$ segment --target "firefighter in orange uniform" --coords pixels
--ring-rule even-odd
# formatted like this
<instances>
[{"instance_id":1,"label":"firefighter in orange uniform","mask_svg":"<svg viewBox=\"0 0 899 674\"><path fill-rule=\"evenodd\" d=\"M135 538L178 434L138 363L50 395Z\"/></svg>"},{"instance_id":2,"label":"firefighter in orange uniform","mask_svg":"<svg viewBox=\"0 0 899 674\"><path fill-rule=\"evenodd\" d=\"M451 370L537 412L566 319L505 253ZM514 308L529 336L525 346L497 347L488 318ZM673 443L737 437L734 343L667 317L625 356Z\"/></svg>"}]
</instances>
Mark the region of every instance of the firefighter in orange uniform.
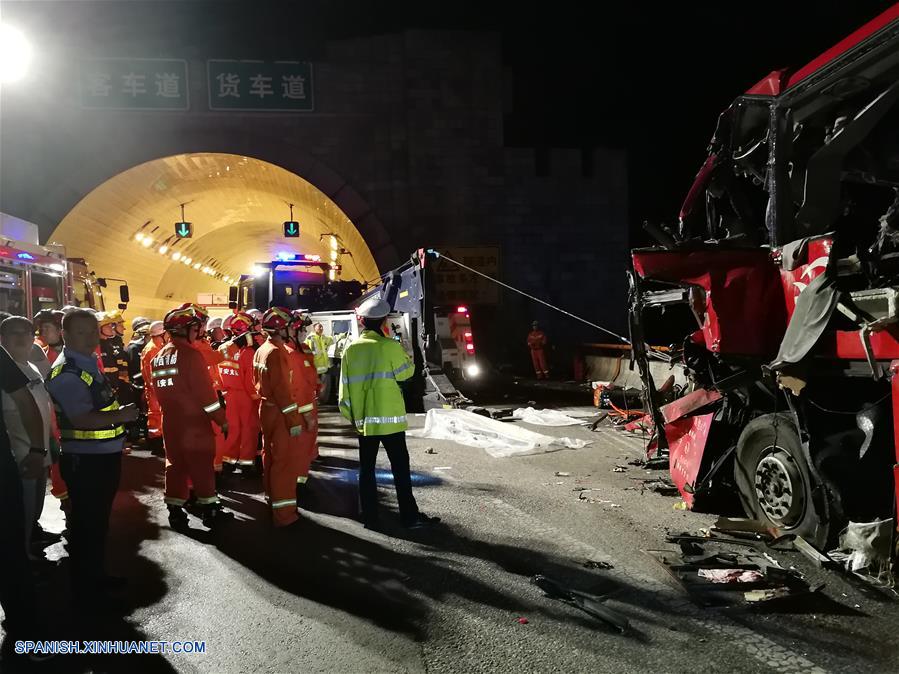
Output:
<instances>
[{"instance_id":1,"label":"firefighter in orange uniform","mask_svg":"<svg viewBox=\"0 0 899 674\"><path fill-rule=\"evenodd\" d=\"M218 365L226 402L226 409L229 428L229 435L225 444L223 463L230 466L240 466L242 476L250 476L254 472L259 430L259 396L255 387L253 375L253 360L255 353L253 336L250 332L254 322L248 314L241 312L224 319L224 329L231 334L231 339L220 346L219 350L224 358Z\"/></svg>"},{"instance_id":2,"label":"firefighter in orange uniform","mask_svg":"<svg viewBox=\"0 0 899 674\"><path fill-rule=\"evenodd\" d=\"M315 444L317 432L317 413L315 408L318 380L314 363L307 359L300 347L305 336L304 316L294 313L288 327L289 338L285 344L290 368L290 376L291 394L300 411L309 410L308 421L304 430L299 436L290 438L300 456L298 468L297 485L303 485L307 482L310 466L315 457ZM309 376L310 370L315 379Z\"/></svg>"},{"instance_id":3,"label":"firefighter in orange uniform","mask_svg":"<svg viewBox=\"0 0 899 674\"><path fill-rule=\"evenodd\" d=\"M261 325L268 335L266 342L259 347L254 356L254 380L261 399L261 420L264 439L263 450L263 484L272 509L273 523L278 527L288 526L298 521L296 494L297 479L300 473L301 459L296 443L291 439L299 437L305 428L313 425L311 402L302 408L291 395L290 370L287 352L284 345L292 317L287 309L274 307L265 312Z\"/></svg>"},{"instance_id":4,"label":"firefighter in orange uniform","mask_svg":"<svg viewBox=\"0 0 899 674\"><path fill-rule=\"evenodd\" d=\"M300 310L294 311L296 335L293 342L298 345L298 351L308 365L303 367L303 374L308 379L308 384L315 393L313 415L316 421L315 429L311 431L312 437L312 461L319 457L318 446L318 397L322 389L315 363L314 354L310 346L305 343L308 328L312 323L311 319Z\"/></svg>"},{"instance_id":5,"label":"firefighter in orange uniform","mask_svg":"<svg viewBox=\"0 0 899 674\"><path fill-rule=\"evenodd\" d=\"M141 373L143 384L143 390L147 411L147 431L149 443L153 449L161 448L162 442L162 426L163 422L162 411L152 385L152 367L151 362L165 344L167 340L163 322L155 321L150 324L149 331L149 340L142 350L140 357L141 361Z\"/></svg>"},{"instance_id":6,"label":"firefighter in orange uniform","mask_svg":"<svg viewBox=\"0 0 899 674\"><path fill-rule=\"evenodd\" d=\"M533 365L537 379L547 379L549 374L545 353L545 348L547 344L547 339L545 333L540 329L537 321L532 322L532 329L527 338L527 344L530 350Z\"/></svg>"},{"instance_id":7,"label":"firefighter in orange uniform","mask_svg":"<svg viewBox=\"0 0 899 674\"><path fill-rule=\"evenodd\" d=\"M193 345L202 355L207 365L212 383L220 401L223 400L222 392L223 388L219 372L218 364L222 361L223 355L213 348L208 340L206 328L209 317L205 309L199 305L190 303L181 307L182 309L188 306L192 307L196 313L202 317L203 321L198 338ZM214 428L216 447L214 466L216 473L222 472L222 461L225 451L225 439L219 428Z\"/></svg>"},{"instance_id":8,"label":"firefighter in orange uniform","mask_svg":"<svg viewBox=\"0 0 899 674\"><path fill-rule=\"evenodd\" d=\"M183 508L188 499L191 484L204 525L211 527L226 513L221 509L216 491L213 463L215 455L215 438L213 422L227 434L226 414L215 390L205 360L195 345L199 338L207 316L188 304L167 313L163 325L171 337L171 342L163 346L152 360L152 384L163 413L163 434L166 451L165 486L165 502L168 507L170 524L174 527L187 525L187 516Z\"/></svg>"}]
</instances>

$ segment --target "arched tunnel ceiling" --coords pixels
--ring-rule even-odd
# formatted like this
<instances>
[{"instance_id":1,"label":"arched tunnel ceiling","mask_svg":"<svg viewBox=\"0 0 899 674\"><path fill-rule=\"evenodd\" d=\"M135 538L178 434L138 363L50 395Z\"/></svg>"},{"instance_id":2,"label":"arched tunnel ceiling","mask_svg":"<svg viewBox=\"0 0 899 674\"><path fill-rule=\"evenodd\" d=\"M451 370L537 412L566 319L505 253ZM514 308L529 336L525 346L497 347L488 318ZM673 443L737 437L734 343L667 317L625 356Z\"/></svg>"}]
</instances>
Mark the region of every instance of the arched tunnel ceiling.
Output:
<instances>
[{"instance_id":1,"label":"arched tunnel ceiling","mask_svg":"<svg viewBox=\"0 0 899 674\"><path fill-rule=\"evenodd\" d=\"M270 163L238 155L205 153L180 155L153 160L116 175L94 189L63 219L49 240L66 246L67 256L85 258L98 276L125 279L131 292L130 316L141 314L157 317L180 302L196 301L198 293L227 293L227 283L171 259L175 250L197 261L215 257L223 274L234 277L251 272L254 263L269 260L282 251L321 255L322 261L330 261L330 238L320 239L323 234L336 233L351 256L342 257L342 280L372 280L380 275L373 256L358 230L332 200L305 179ZM193 239L175 240L173 224L181 219L180 206L185 203L185 219L193 224ZM288 219L290 203L294 204L294 219L300 223L300 238L283 238L282 222ZM154 245L146 248L134 239L136 233L141 230L152 237ZM171 236L168 253L159 254L159 247Z\"/></svg>"}]
</instances>

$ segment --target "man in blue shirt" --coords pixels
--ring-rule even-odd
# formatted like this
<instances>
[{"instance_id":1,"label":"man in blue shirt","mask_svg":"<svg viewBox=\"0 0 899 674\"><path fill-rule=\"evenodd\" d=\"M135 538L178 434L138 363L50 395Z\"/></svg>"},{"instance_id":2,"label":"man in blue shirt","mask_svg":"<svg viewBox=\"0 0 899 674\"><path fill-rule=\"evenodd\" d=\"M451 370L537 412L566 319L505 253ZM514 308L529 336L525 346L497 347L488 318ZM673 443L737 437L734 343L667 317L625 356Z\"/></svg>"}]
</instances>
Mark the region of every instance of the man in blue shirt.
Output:
<instances>
[{"instance_id":1,"label":"man in blue shirt","mask_svg":"<svg viewBox=\"0 0 899 674\"><path fill-rule=\"evenodd\" d=\"M68 486L71 509L69 528L71 535L69 550L72 567L74 592L82 596L96 597L98 591L111 589L118 581L106 574L104 560L109 520L120 477L122 451L125 435L124 424L137 419L137 410L134 405L120 406L109 383L99 370L95 352L99 344L98 321L92 312L77 309L63 319L64 349L54 364L46 384L56 407L62 449L60 464L62 475Z\"/></svg>"}]
</instances>

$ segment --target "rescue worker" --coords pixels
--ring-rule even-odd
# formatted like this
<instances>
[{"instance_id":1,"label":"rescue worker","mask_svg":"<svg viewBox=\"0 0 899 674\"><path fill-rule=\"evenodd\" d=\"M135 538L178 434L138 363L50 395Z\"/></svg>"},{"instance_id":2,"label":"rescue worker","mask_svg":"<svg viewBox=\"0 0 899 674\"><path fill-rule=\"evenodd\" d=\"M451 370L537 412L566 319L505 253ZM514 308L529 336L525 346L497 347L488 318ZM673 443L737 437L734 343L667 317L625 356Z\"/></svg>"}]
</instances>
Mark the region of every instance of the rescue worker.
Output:
<instances>
[{"instance_id":1,"label":"rescue worker","mask_svg":"<svg viewBox=\"0 0 899 674\"><path fill-rule=\"evenodd\" d=\"M319 402L325 404L329 403L332 387L332 378L330 373L331 361L328 350L334 341L332 337L324 335L324 325L320 322L315 322L313 326L313 333L306 338L306 343L311 349L313 353L317 371L321 384Z\"/></svg>"},{"instance_id":2,"label":"rescue worker","mask_svg":"<svg viewBox=\"0 0 899 674\"><path fill-rule=\"evenodd\" d=\"M222 384L219 372L218 365L223 357L217 350L213 349L207 337L206 328L209 318L205 308L197 304L187 303L180 306L181 310L191 307L203 319L199 332L198 338L192 346L202 354L207 365L212 383L220 401L224 400L222 393ZM216 472L221 474L225 445L225 439L219 427L215 425L214 429L216 448L214 466Z\"/></svg>"},{"instance_id":3,"label":"rescue worker","mask_svg":"<svg viewBox=\"0 0 899 674\"><path fill-rule=\"evenodd\" d=\"M315 370L314 359L307 358L301 347L305 331L304 324L305 318L302 314L292 313L288 328L288 338L285 343L290 369L290 382L292 399L299 405L298 409L301 413L305 410L309 410L309 417L303 433L296 437L292 437L291 441L299 455L297 482L298 489L307 483L311 463L316 457L315 444L317 437L317 409L315 403L318 385L318 378Z\"/></svg>"},{"instance_id":4,"label":"rescue worker","mask_svg":"<svg viewBox=\"0 0 899 674\"><path fill-rule=\"evenodd\" d=\"M318 410L319 404L318 397L321 389L321 385L314 362L314 355L311 349L305 342L308 327L312 324L308 316L304 314L302 310L297 310L292 313L295 317L295 324L294 328L296 332L294 343L308 366L303 368L303 374L309 379L309 384L315 392L314 407L313 413L317 423L312 433L313 437L312 444L313 449L312 456L313 461L319 457L318 442Z\"/></svg>"},{"instance_id":5,"label":"rescue worker","mask_svg":"<svg viewBox=\"0 0 899 674\"><path fill-rule=\"evenodd\" d=\"M383 335L384 321L390 310L388 303L376 297L365 302L357 311L362 333L344 352L341 364L338 404L341 414L352 423L359 434L360 461L359 482L362 521L367 529L380 530L377 502L377 489L375 469L379 445L383 443L390 462L402 522L405 527L415 528L438 521L419 512L412 490L409 453L406 446L405 431L408 427L403 395L398 383L410 379L414 373L414 365L400 343Z\"/></svg>"},{"instance_id":6,"label":"rescue worker","mask_svg":"<svg viewBox=\"0 0 899 674\"><path fill-rule=\"evenodd\" d=\"M63 348L62 329L62 321L66 314L61 311L41 310L35 315L34 326L37 333L34 342L45 354L47 360L39 362L32 360L45 380L49 377L50 371L58 358ZM50 470L51 494L60 501L60 510L68 517L71 505L68 496L68 489L62 477L59 459L59 444L60 436L55 413L51 411L51 461Z\"/></svg>"},{"instance_id":7,"label":"rescue worker","mask_svg":"<svg viewBox=\"0 0 899 674\"><path fill-rule=\"evenodd\" d=\"M155 321L150 324L148 332L148 341L141 352L141 378L143 382L143 394L146 408L147 424L147 436L150 450L157 454L162 448L163 424L162 410L155 393L155 389L152 385L152 361L167 341L167 335L162 321Z\"/></svg>"},{"instance_id":8,"label":"rescue worker","mask_svg":"<svg viewBox=\"0 0 899 674\"><path fill-rule=\"evenodd\" d=\"M225 466L240 467L242 476L252 476L255 464L260 426L259 417L259 396L255 386L253 374L254 343L251 331L253 320L248 314L241 312L224 319L232 338L220 346L219 350L223 357L218 367L225 397L229 434L225 443L222 461Z\"/></svg>"},{"instance_id":9,"label":"rescue worker","mask_svg":"<svg viewBox=\"0 0 899 674\"><path fill-rule=\"evenodd\" d=\"M251 316L254 322L254 331L261 331L261 322L263 317L263 313L258 309L252 308L245 311L250 316Z\"/></svg>"},{"instance_id":10,"label":"rescue worker","mask_svg":"<svg viewBox=\"0 0 899 674\"><path fill-rule=\"evenodd\" d=\"M261 399L261 417L263 436L263 483L272 511L273 524L277 527L286 527L298 521L296 494L297 479L300 472L300 455L293 440L314 424L311 401L301 408L291 394L290 369L285 344L288 326L292 319L288 309L273 307L263 315L262 326L268 336L266 342L259 347L254 356L254 381Z\"/></svg>"},{"instance_id":11,"label":"rescue worker","mask_svg":"<svg viewBox=\"0 0 899 674\"><path fill-rule=\"evenodd\" d=\"M132 322L131 326L133 334L130 342L125 348L126 356L128 363L128 370L129 378L132 383L138 384L138 380L141 374L141 355L142 351L149 339L149 332L150 320L144 317L136 317Z\"/></svg>"},{"instance_id":12,"label":"rescue worker","mask_svg":"<svg viewBox=\"0 0 899 674\"><path fill-rule=\"evenodd\" d=\"M224 330L222 329L223 319L218 317L213 317L208 320L206 328L207 337L213 349L218 349L225 340Z\"/></svg>"},{"instance_id":13,"label":"rescue worker","mask_svg":"<svg viewBox=\"0 0 899 674\"><path fill-rule=\"evenodd\" d=\"M104 569L105 546L110 516L120 477L125 424L138 418L135 406L120 406L109 381L99 369L94 355L99 339L97 320L93 314L85 310L77 310L68 314L63 321L64 348L51 373L47 386L56 407L56 414L62 438L61 472L68 486L72 509L69 517L70 551L75 591L87 600L96 601L99 593L119 584L119 580L106 576Z\"/></svg>"},{"instance_id":14,"label":"rescue worker","mask_svg":"<svg viewBox=\"0 0 899 674\"><path fill-rule=\"evenodd\" d=\"M221 509L216 491L215 474L213 467L216 437L213 431L213 422L227 434L225 410L214 388L205 359L196 347L206 318L195 306L188 304L166 313L164 327L172 340L162 347L152 360L151 382L163 414L163 434L166 451L165 498L169 513L169 523L174 528L187 525L187 515L184 509L192 486L203 524L212 528L226 512Z\"/></svg>"},{"instance_id":15,"label":"rescue worker","mask_svg":"<svg viewBox=\"0 0 899 674\"><path fill-rule=\"evenodd\" d=\"M63 343L62 336L62 320L65 315L62 311L54 310L41 310L34 316L34 327L36 332L35 343L44 353L51 367L62 350ZM41 374L46 378L49 372Z\"/></svg>"},{"instance_id":16,"label":"rescue worker","mask_svg":"<svg viewBox=\"0 0 899 674\"><path fill-rule=\"evenodd\" d=\"M121 402L133 403L134 395L130 385L130 378L128 372L128 362L119 330L119 324L123 335L124 331L124 323L120 310L114 310L101 314L98 318L98 323L100 334L100 357L103 367L104 374L116 391L117 396Z\"/></svg>"},{"instance_id":17,"label":"rescue worker","mask_svg":"<svg viewBox=\"0 0 899 674\"><path fill-rule=\"evenodd\" d=\"M530 350L533 365L537 379L547 379L549 374L545 353L545 348L547 344L547 339L545 333L539 329L539 325L537 321L532 322L532 329L527 337L527 344Z\"/></svg>"}]
</instances>

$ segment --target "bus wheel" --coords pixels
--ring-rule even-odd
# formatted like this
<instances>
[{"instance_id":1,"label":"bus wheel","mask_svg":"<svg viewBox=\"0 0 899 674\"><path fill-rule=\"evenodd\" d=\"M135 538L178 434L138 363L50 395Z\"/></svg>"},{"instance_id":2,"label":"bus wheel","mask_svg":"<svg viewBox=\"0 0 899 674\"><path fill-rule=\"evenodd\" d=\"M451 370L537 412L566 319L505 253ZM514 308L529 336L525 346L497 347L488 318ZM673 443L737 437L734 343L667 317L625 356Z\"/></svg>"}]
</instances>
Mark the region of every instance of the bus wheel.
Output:
<instances>
[{"instance_id":1,"label":"bus wheel","mask_svg":"<svg viewBox=\"0 0 899 674\"><path fill-rule=\"evenodd\" d=\"M742 504L747 515L769 525L784 534L789 533L800 536L821 549L827 545L829 536L828 516L830 508L825 489L819 489L806 462L799 435L791 417L783 414L769 414L756 418L745 427L739 438L736 451L735 478Z\"/></svg>"}]
</instances>

